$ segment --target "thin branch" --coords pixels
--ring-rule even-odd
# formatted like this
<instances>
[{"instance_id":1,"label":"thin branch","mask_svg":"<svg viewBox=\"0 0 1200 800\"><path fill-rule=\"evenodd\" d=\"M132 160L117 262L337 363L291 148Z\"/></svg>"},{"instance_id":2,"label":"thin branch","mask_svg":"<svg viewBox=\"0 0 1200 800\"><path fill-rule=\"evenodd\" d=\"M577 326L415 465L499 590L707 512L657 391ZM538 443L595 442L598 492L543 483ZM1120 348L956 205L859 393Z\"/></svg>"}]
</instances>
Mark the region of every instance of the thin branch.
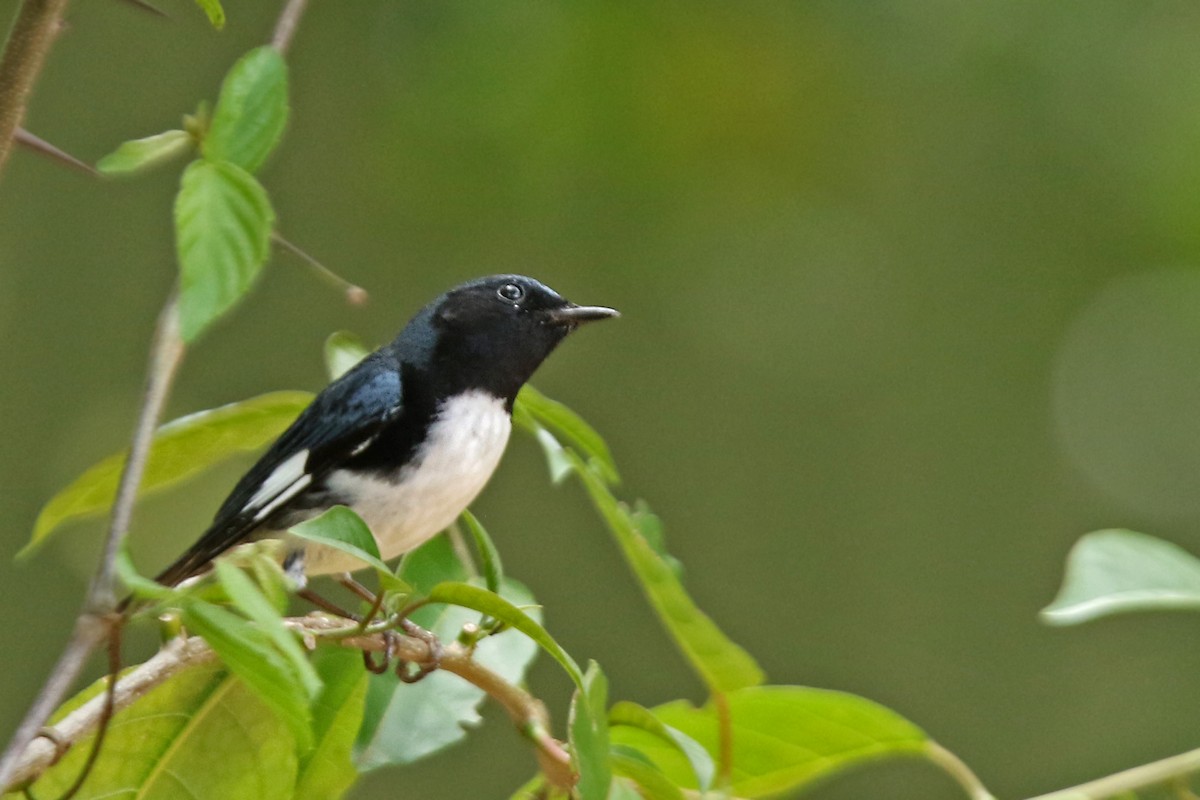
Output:
<instances>
[{"instance_id":1,"label":"thin branch","mask_svg":"<svg viewBox=\"0 0 1200 800\"><path fill-rule=\"evenodd\" d=\"M14 135L15 143L35 152L82 172L92 177L99 177L99 173L90 165L26 130L18 127Z\"/></svg>"},{"instance_id":2,"label":"thin branch","mask_svg":"<svg viewBox=\"0 0 1200 800\"><path fill-rule=\"evenodd\" d=\"M1098 800L1163 784L1174 779L1200 770L1200 748L1126 770L1083 784L1039 796L1030 800Z\"/></svg>"},{"instance_id":3,"label":"thin branch","mask_svg":"<svg viewBox=\"0 0 1200 800\"><path fill-rule=\"evenodd\" d=\"M30 94L60 27L68 0L24 0L0 58L0 171L4 167L13 145L16 132L23 121Z\"/></svg>"},{"instance_id":4,"label":"thin branch","mask_svg":"<svg viewBox=\"0 0 1200 800\"><path fill-rule=\"evenodd\" d=\"M539 765L549 781L560 788L568 789L576 782L569 755L549 734L549 719L544 705L528 693L472 660L471 653L458 644L445 645L438 666L446 671L457 675L483 690L503 707L520 731L534 743ZM24 749L10 779L0 784L5 792L36 779L69 749L95 730L104 716L104 694L93 698L48 729L48 736L36 739ZM113 694L113 706L117 711L126 708L177 673L192 666L213 661L217 657L200 637L173 640L152 658L129 672L118 681ZM312 646L319 642L374 652L383 651L387 645L381 633L357 634L358 623L319 614L313 614L302 618L285 620L287 625L301 634ZM413 637L392 637L392 652L397 658L417 664L432 663L433 653L430 643Z\"/></svg>"},{"instance_id":5,"label":"thin branch","mask_svg":"<svg viewBox=\"0 0 1200 800\"><path fill-rule=\"evenodd\" d=\"M272 46L285 56L300 20L307 6L308 0L288 0L277 22L271 41Z\"/></svg>"},{"instance_id":6,"label":"thin branch","mask_svg":"<svg viewBox=\"0 0 1200 800\"><path fill-rule=\"evenodd\" d=\"M121 616L114 613L117 601L115 589L115 561L125 537L155 428L184 351L179 331L176 295L173 291L158 320L152 346L146 387L128 458L123 472L101 561L89 588L71 638L46 682L0 757L0 786L9 785L19 759L53 712L63 700L81 673L89 657L110 633L112 626L122 624Z\"/></svg>"}]
</instances>

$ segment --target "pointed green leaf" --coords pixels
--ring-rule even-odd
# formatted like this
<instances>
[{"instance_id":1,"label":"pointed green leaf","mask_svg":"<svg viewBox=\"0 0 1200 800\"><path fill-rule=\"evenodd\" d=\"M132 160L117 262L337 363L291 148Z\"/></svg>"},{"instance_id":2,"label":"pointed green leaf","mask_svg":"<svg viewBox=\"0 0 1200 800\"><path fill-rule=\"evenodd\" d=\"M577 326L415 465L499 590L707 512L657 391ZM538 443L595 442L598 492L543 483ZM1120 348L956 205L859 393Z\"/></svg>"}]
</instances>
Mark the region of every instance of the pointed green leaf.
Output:
<instances>
[{"instance_id":1,"label":"pointed green leaf","mask_svg":"<svg viewBox=\"0 0 1200 800\"><path fill-rule=\"evenodd\" d=\"M532 418L557 436L564 438L588 460L598 463L603 478L610 483L619 482L619 475L614 461L607 445L597 431L567 406L544 395L527 383L518 394L516 405L529 413Z\"/></svg>"},{"instance_id":2,"label":"pointed green leaf","mask_svg":"<svg viewBox=\"0 0 1200 800\"><path fill-rule=\"evenodd\" d=\"M438 584L448 581L462 582L468 580L468 571L459 559L448 536L444 533L436 536L416 549L404 555L398 573L401 578L422 594L427 594Z\"/></svg>"},{"instance_id":3,"label":"pointed green leaf","mask_svg":"<svg viewBox=\"0 0 1200 800\"><path fill-rule=\"evenodd\" d=\"M297 767L295 742L288 728L246 685L214 662L186 668L113 717L101 756L75 800L130 798L165 800L185 796L190 800L228 800L235 797L262 800L291 800ZM68 751L65 757L40 778L35 791L38 797L59 798L80 772L93 743L90 736ZM103 679L83 691L58 712L56 719L102 691ZM20 793L11 793L4 798L18 798Z\"/></svg>"},{"instance_id":4,"label":"pointed green leaf","mask_svg":"<svg viewBox=\"0 0 1200 800\"><path fill-rule=\"evenodd\" d=\"M294 800L338 800L357 779L358 772L353 762L353 746L363 718L368 673L364 670L361 655L353 650L337 648L321 648L314 655L315 666L324 686L313 707L314 748L301 759Z\"/></svg>"},{"instance_id":5,"label":"pointed green leaf","mask_svg":"<svg viewBox=\"0 0 1200 800\"><path fill-rule=\"evenodd\" d=\"M627 701L619 701L609 711L609 727L628 726L640 729L657 737L663 742L677 749L689 762L696 784L701 791L707 791L712 785L716 770L712 757L697 741L679 731L664 724L648 709L638 704Z\"/></svg>"},{"instance_id":6,"label":"pointed green leaf","mask_svg":"<svg viewBox=\"0 0 1200 800\"><path fill-rule=\"evenodd\" d=\"M97 169L102 173L109 175L122 175L146 169L169 160L189 150L192 145L192 137L184 130L170 130L150 137L124 142L113 152L103 157L97 164Z\"/></svg>"},{"instance_id":7,"label":"pointed green leaf","mask_svg":"<svg viewBox=\"0 0 1200 800\"><path fill-rule=\"evenodd\" d=\"M175 220L177 255L181 270L180 311L181 335L190 344L214 321L231 308L249 289L266 261L275 215L264 189L248 172L230 162L197 160L184 171L175 205Z\"/></svg>"},{"instance_id":8,"label":"pointed green leaf","mask_svg":"<svg viewBox=\"0 0 1200 800\"><path fill-rule=\"evenodd\" d=\"M287 121L288 111L288 80L286 63L278 50L270 46L262 46L247 53L231 68L224 81L203 146L205 159L234 163L249 173L255 173L279 141Z\"/></svg>"},{"instance_id":9,"label":"pointed green leaf","mask_svg":"<svg viewBox=\"0 0 1200 800\"><path fill-rule=\"evenodd\" d=\"M482 568L486 586L489 591L498 592L503 576L503 568L500 555L489 535L475 516L468 510L464 510L461 515L461 519L471 536L482 563Z\"/></svg>"},{"instance_id":10,"label":"pointed green leaf","mask_svg":"<svg viewBox=\"0 0 1200 800\"><path fill-rule=\"evenodd\" d=\"M500 596L485 589L465 583L447 582L436 585L426 597L430 602L455 604L487 614L523 633L539 645L561 665L577 686L583 686L583 674L574 660L550 635L545 629L528 614Z\"/></svg>"},{"instance_id":11,"label":"pointed green leaf","mask_svg":"<svg viewBox=\"0 0 1200 800\"><path fill-rule=\"evenodd\" d=\"M226 19L224 10L221 4L220 0L196 0L197 5L204 11L213 27L218 30L223 29Z\"/></svg>"},{"instance_id":12,"label":"pointed green leaf","mask_svg":"<svg viewBox=\"0 0 1200 800\"><path fill-rule=\"evenodd\" d=\"M554 435L543 426L521 404L515 404L513 410L512 419L515 426L533 435L541 447L546 458L552 484L558 485L568 477L574 469L574 464L569 458L566 450Z\"/></svg>"},{"instance_id":13,"label":"pointed green leaf","mask_svg":"<svg viewBox=\"0 0 1200 800\"><path fill-rule=\"evenodd\" d=\"M612 779L609 757L609 730L607 722L607 680L596 662L590 661L583 679L583 685L574 692L569 715L569 734L573 757L579 776L577 790L581 800L607 800Z\"/></svg>"},{"instance_id":14,"label":"pointed green leaf","mask_svg":"<svg viewBox=\"0 0 1200 800\"><path fill-rule=\"evenodd\" d=\"M160 492L236 455L259 449L278 436L311 401L312 395L305 392L276 392L189 415L165 424L156 432L139 492L144 496ZM18 556L28 555L62 523L107 513L113 501L127 454L120 452L96 464L47 502L38 515L30 541Z\"/></svg>"},{"instance_id":15,"label":"pointed green leaf","mask_svg":"<svg viewBox=\"0 0 1200 800\"><path fill-rule=\"evenodd\" d=\"M1154 537L1126 530L1103 530L1086 535L1077 542L1068 556L1064 582L1055 600L1041 612L1041 621L1055 625L1070 625L1117 613L1162 610L1200 610L1200 560L1176 545Z\"/></svg>"},{"instance_id":16,"label":"pointed green leaf","mask_svg":"<svg viewBox=\"0 0 1200 800\"><path fill-rule=\"evenodd\" d=\"M247 684L283 721L291 732L300 751L305 752L313 745L313 737L309 700L304 688L295 677L290 664L276 650L266 633L229 611L205 602L194 600L183 605L181 619L187 628L205 639L229 670Z\"/></svg>"},{"instance_id":17,"label":"pointed green leaf","mask_svg":"<svg viewBox=\"0 0 1200 800\"><path fill-rule=\"evenodd\" d=\"M306 653L293 632L284 625L282 616L250 578L241 570L222 558L215 561L215 570L219 583L226 591L235 607L249 618L266 637L291 668L291 680L299 684L310 701L321 691L321 682Z\"/></svg>"},{"instance_id":18,"label":"pointed green leaf","mask_svg":"<svg viewBox=\"0 0 1200 800\"><path fill-rule=\"evenodd\" d=\"M594 504L616 538L626 559L659 617L693 667L714 693L732 691L761 683L764 676L757 664L749 654L726 636L694 603L669 562L663 559L649 543L639 525L647 518L633 513L613 496L603 478L572 454L576 468Z\"/></svg>"},{"instance_id":19,"label":"pointed green leaf","mask_svg":"<svg viewBox=\"0 0 1200 800\"><path fill-rule=\"evenodd\" d=\"M332 334L326 339L324 347L324 355L327 371L331 381L339 378L367 356L370 352L358 337L348 331L339 331Z\"/></svg>"},{"instance_id":20,"label":"pointed green leaf","mask_svg":"<svg viewBox=\"0 0 1200 800\"><path fill-rule=\"evenodd\" d=\"M925 756L931 743L921 730L887 708L851 694L796 686L763 686L743 689L727 695L732 722L733 744L732 795L751 798L795 792L852 767L888 758ZM687 789L698 789L692 766L679 749L664 742L659 736L625 725L611 729L612 742L629 746L650 757L672 782ZM658 720L699 742L714 758L718 748L718 717L711 704L698 709L685 701L676 701L651 709Z\"/></svg>"},{"instance_id":21,"label":"pointed green leaf","mask_svg":"<svg viewBox=\"0 0 1200 800\"><path fill-rule=\"evenodd\" d=\"M464 738L468 728L477 726L482 720L477 709L486 696L483 691L450 673L438 671L411 685L402 683L391 673L371 677L365 713L358 743L356 761L360 769L365 771L392 764L407 764L443 749ZM509 630L485 638L476 645L474 659L511 683L520 683L528 666L536 655L537 645L517 631ZM443 641L453 641L465 625L478 621L475 612L459 605L420 608L412 618ZM534 601L527 589L511 579L505 579L501 592L510 604L531 605ZM536 618L536 608L529 613Z\"/></svg>"},{"instance_id":22,"label":"pointed green leaf","mask_svg":"<svg viewBox=\"0 0 1200 800\"><path fill-rule=\"evenodd\" d=\"M408 585L394 575L392 571L381 559L377 543L368 526L354 511L344 506L334 506L317 517L290 528L289 532L294 536L335 549L353 557L374 568L384 588L396 591L408 591Z\"/></svg>"}]
</instances>

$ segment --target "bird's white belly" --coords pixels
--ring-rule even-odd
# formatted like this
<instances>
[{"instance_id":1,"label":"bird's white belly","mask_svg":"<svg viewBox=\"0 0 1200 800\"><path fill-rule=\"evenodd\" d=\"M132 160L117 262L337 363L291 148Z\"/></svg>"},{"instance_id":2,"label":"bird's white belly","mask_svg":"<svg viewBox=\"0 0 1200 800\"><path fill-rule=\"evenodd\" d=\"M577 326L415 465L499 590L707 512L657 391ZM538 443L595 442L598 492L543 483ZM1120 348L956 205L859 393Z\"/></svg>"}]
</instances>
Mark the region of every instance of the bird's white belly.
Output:
<instances>
[{"instance_id":1,"label":"bird's white belly","mask_svg":"<svg viewBox=\"0 0 1200 800\"><path fill-rule=\"evenodd\" d=\"M375 478L340 470L331 474L326 483L335 495L355 498L350 504L371 528L385 561L412 549L448 527L482 490L499 463L511 431L511 421L503 400L485 392L469 392L444 402L429 429L424 444L394 479ZM305 570L310 575L360 569L364 564L335 550L319 547L307 548Z\"/></svg>"}]
</instances>

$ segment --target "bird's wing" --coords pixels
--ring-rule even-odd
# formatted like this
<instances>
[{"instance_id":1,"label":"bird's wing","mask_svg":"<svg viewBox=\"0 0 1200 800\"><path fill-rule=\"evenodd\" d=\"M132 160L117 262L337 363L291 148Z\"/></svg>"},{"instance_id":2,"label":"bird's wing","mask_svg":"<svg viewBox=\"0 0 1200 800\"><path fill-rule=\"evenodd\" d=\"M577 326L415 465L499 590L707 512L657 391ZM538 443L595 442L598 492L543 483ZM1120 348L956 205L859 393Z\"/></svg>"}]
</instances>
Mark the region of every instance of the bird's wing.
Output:
<instances>
[{"instance_id":1,"label":"bird's wing","mask_svg":"<svg viewBox=\"0 0 1200 800\"><path fill-rule=\"evenodd\" d=\"M203 570L212 559L241 542L271 514L288 503L351 456L365 448L383 428L396 420L402 412L400 366L382 352L376 352L321 392L238 483L218 511L211 526L192 547L155 579L171 586Z\"/></svg>"}]
</instances>

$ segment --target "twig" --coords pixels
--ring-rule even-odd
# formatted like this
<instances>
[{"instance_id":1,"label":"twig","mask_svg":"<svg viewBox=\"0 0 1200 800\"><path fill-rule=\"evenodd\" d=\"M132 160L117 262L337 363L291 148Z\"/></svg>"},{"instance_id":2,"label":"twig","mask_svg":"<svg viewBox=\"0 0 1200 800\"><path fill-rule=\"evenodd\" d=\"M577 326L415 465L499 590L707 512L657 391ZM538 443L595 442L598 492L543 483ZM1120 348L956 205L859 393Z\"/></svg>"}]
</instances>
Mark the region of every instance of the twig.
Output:
<instances>
[{"instance_id":1,"label":"twig","mask_svg":"<svg viewBox=\"0 0 1200 800\"><path fill-rule=\"evenodd\" d=\"M277 22L271 42L272 46L282 54L286 54L293 38L300 19L306 9L308 0L288 0Z\"/></svg>"},{"instance_id":2,"label":"twig","mask_svg":"<svg viewBox=\"0 0 1200 800\"><path fill-rule=\"evenodd\" d=\"M926 753L929 759L957 781L972 800L996 800L978 777L959 757L936 742L929 742Z\"/></svg>"},{"instance_id":3,"label":"twig","mask_svg":"<svg viewBox=\"0 0 1200 800\"><path fill-rule=\"evenodd\" d=\"M502 706L519 729L534 743L539 765L549 781L560 788L569 789L576 781L569 756L560 744L549 735L549 719L543 704L525 691L472 660L470 652L456 643L442 648L440 668L457 675L483 690ZM103 716L104 695L89 700L49 729L50 737L36 739L24 749L11 778L0 785L7 792L40 776L65 751L96 729ZM200 637L173 640L151 659L130 671L118 681L113 694L113 706L119 712L185 668L215 660L215 654ZM356 634L357 624L350 621L314 613L302 618L286 620L286 624L309 640L380 653L387 646L382 633ZM393 656L418 664L431 662L433 654L430 642L406 636L392 637Z\"/></svg>"},{"instance_id":4,"label":"twig","mask_svg":"<svg viewBox=\"0 0 1200 800\"><path fill-rule=\"evenodd\" d=\"M14 134L15 143L86 174L92 177L97 177L100 175L93 167L41 138L22 128L18 128Z\"/></svg>"},{"instance_id":5,"label":"twig","mask_svg":"<svg viewBox=\"0 0 1200 800\"><path fill-rule=\"evenodd\" d=\"M1031 800L1099 800L1165 783L1177 777L1200 771L1200 748L1126 770L1083 784L1031 798Z\"/></svg>"},{"instance_id":6,"label":"twig","mask_svg":"<svg viewBox=\"0 0 1200 800\"><path fill-rule=\"evenodd\" d=\"M0 58L0 171L4 166L13 146L15 133L23 121L30 94L59 28L68 0L24 0Z\"/></svg>"},{"instance_id":7,"label":"twig","mask_svg":"<svg viewBox=\"0 0 1200 800\"><path fill-rule=\"evenodd\" d=\"M176 294L173 292L159 318L152 344L147 383L128 458L123 472L101 561L89 588L70 640L49 678L10 740L0 760L0 786L10 784L17 761L78 678L90 655L108 636L113 625L121 624L120 616L113 613L117 602L115 588L115 562L127 531L153 434L184 351L179 332Z\"/></svg>"}]
</instances>

